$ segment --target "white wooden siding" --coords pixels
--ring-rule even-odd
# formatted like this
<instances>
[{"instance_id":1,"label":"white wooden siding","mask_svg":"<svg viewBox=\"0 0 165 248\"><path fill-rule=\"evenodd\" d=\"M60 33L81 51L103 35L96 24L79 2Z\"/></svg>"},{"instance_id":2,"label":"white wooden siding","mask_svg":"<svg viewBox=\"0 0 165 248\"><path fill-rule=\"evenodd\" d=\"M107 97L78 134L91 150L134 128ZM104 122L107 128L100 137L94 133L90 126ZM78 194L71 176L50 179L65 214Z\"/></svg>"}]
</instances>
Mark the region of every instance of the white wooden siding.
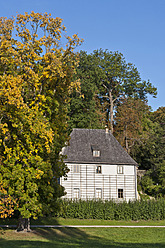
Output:
<instances>
[{"instance_id":1,"label":"white wooden siding","mask_svg":"<svg viewBox=\"0 0 165 248\"><path fill-rule=\"evenodd\" d=\"M66 164L70 170L68 174L67 181L63 176L60 180L61 185L64 186L67 193L63 198L75 199L75 189L78 191L79 188L79 197L84 200L89 199L95 199L99 193L95 191L100 189L102 198L103 200L118 199L118 189L123 189L124 200L128 201L131 200L135 200L136 196L136 188L135 171L134 166L123 165L124 169L124 174L117 174L117 165L102 165L102 173L97 175L96 170L96 165L92 164L80 164L80 173L73 173L74 164Z\"/></svg>"}]
</instances>

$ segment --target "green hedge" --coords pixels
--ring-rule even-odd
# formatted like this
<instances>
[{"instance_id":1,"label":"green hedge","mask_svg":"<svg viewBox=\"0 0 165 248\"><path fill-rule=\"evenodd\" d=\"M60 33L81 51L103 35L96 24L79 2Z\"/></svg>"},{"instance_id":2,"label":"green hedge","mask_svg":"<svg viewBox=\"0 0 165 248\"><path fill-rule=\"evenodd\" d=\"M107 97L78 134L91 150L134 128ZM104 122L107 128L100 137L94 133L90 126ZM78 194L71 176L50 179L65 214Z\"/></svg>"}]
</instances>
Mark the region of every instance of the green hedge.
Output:
<instances>
[{"instance_id":1,"label":"green hedge","mask_svg":"<svg viewBox=\"0 0 165 248\"><path fill-rule=\"evenodd\" d=\"M161 220L165 219L165 199L159 199L157 200L143 200L139 201L121 202L118 203L113 201L90 200L86 201L80 200L79 201L75 200L59 200L60 206L60 211L55 215L58 217L68 218L91 219L117 220L147 220L151 219L152 220Z\"/></svg>"}]
</instances>

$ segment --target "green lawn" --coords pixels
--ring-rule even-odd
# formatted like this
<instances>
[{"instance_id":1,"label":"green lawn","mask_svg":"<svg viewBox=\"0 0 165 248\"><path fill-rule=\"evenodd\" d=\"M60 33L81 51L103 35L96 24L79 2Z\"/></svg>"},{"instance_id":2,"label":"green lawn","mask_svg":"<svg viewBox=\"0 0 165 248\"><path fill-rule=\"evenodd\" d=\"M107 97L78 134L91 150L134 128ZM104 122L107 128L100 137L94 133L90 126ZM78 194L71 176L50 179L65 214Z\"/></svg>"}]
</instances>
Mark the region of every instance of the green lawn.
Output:
<instances>
[{"instance_id":1,"label":"green lawn","mask_svg":"<svg viewBox=\"0 0 165 248\"><path fill-rule=\"evenodd\" d=\"M31 233L17 233L13 230L0 231L0 248L19 248L17 247L25 248L32 248L36 247L43 248L51 248L55 247L64 248L72 247L89 248L93 247L96 248L100 247L121 248L165 248L165 232L164 228L67 228L45 229L37 228Z\"/></svg>"},{"instance_id":2,"label":"green lawn","mask_svg":"<svg viewBox=\"0 0 165 248\"><path fill-rule=\"evenodd\" d=\"M55 228L48 229L50 228L33 228L33 231L30 233L18 233L13 230L9 229L5 229L0 230L0 248L15 248L19 247L24 248L32 248L36 247L43 248L59 247L60 248L76 247L85 248L98 247L105 248L103 247L122 248L165 248L165 228L149 228L144 228ZM139 222L131 221L119 221L97 220L87 220L55 218L51 217L52 218L41 218L35 221L33 219L30 224L55 225L122 225L165 225L165 220L161 221L137 221ZM17 224L15 219L2 220L1 218L0 224Z\"/></svg>"},{"instance_id":3,"label":"green lawn","mask_svg":"<svg viewBox=\"0 0 165 248\"><path fill-rule=\"evenodd\" d=\"M36 224L47 225L86 225L141 225L139 226L143 225L160 226L165 226L165 220L152 220L144 221L146 220L136 221L125 221L107 220L89 219L71 219L67 218L67 219L62 218L48 217L46 218L40 218L37 220L33 220L32 219L31 224L38 225Z\"/></svg>"},{"instance_id":4,"label":"green lawn","mask_svg":"<svg viewBox=\"0 0 165 248\"><path fill-rule=\"evenodd\" d=\"M165 220L152 220L144 221L146 220L136 221L125 221L107 220L89 219L71 219L67 218L67 219L62 218L50 217L46 217L44 218L40 218L36 220L31 220L31 224L34 225L75 225L140 225L165 226ZM17 220L15 219L0 219L0 224L5 225L11 225L9 224L15 225L17 224Z\"/></svg>"}]
</instances>

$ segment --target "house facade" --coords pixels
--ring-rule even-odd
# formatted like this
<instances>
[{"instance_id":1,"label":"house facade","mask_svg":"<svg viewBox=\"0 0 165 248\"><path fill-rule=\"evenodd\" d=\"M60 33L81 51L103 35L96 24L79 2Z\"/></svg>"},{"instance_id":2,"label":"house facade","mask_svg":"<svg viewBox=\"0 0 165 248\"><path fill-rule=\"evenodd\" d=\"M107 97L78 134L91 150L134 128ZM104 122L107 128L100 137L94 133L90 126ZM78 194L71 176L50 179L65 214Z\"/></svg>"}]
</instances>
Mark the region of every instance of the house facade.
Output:
<instances>
[{"instance_id":1,"label":"house facade","mask_svg":"<svg viewBox=\"0 0 165 248\"><path fill-rule=\"evenodd\" d=\"M81 199L85 200L90 199L117 200L124 200L128 201L137 199L137 179L136 170L137 164L129 155L110 132L109 130L95 129L73 129L70 140L69 145L63 148L62 152L66 157L65 162L70 170L66 178L64 177L60 178L60 184L65 187L66 194L63 198L74 199Z\"/></svg>"}]
</instances>

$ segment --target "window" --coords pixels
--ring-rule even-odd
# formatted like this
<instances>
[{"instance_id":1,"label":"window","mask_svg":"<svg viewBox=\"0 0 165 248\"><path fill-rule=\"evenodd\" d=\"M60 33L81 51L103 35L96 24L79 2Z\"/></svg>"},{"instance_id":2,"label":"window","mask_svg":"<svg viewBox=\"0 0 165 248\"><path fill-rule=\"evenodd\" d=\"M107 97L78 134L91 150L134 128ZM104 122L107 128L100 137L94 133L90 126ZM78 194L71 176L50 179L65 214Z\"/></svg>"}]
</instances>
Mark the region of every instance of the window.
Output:
<instances>
[{"instance_id":1,"label":"window","mask_svg":"<svg viewBox=\"0 0 165 248\"><path fill-rule=\"evenodd\" d=\"M100 150L93 150L93 157L100 157Z\"/></svg>"},{"instance_id":2,"label":"window","mask_svg":"<svg viewBox=\"0 0 165 248\"><path fill-rule=\"evenodd\" d=\"M96 199L101 199L102 197L102 189L100 188L96 188Z\"/></svg>"},{"instance_id":3,"label":"window","mask_svg":"<svg viewBox=\"0 0 165 248\"><path fill-rule=\"evenodd\" d=\"M80 171L80 165L74 165L73 169L73 173L79 173Z\"/></svg>"},{"instance_id":4,"label":"window","mask_svg":"<svg viewBox=\"0 0 165 248\"><path fill-rule=\"evenodd\" d=\"M78 188L74 188L73 191L73 198L77 198L76 199L80 198L80 189Z\"/></svg>"},{"instance_id":5,"label":"window","mask_svg":"<svg viewBox=\"0 0 165 248\"><path fill-rule=\"evenodd\" d=\"M102 169L101 166L96 166L96 174L101 174L102 173Z\"/></svg>"},{"instance_id":6,"label":"window","mask_svg":"<svg viewBox=\"0 0 165 248\"><path fill-rule=\"evenodd\" d=\"M124 173L123 168L123 166L117 166L117 174L123 174Z\"/></svg>"},{"instance_id":7,"label":"window","mask_svg":"<svg viewBox=\"0 0 165 248\"><path fill-rule=\"evenodd\" d=\"M118 198L123 198L123 189L118 189Z\"/></svg>"},{"instance_id":8,"label":"window","mask_svg":"<svg viewBox=\"0 0 165 248\"><path fill-rule=\"evenodd\" d=\"M101 154L100 149L98 146L99 145L92 145L91 148L93 157L100 157Z\"/></svg>"}]
</instances>

